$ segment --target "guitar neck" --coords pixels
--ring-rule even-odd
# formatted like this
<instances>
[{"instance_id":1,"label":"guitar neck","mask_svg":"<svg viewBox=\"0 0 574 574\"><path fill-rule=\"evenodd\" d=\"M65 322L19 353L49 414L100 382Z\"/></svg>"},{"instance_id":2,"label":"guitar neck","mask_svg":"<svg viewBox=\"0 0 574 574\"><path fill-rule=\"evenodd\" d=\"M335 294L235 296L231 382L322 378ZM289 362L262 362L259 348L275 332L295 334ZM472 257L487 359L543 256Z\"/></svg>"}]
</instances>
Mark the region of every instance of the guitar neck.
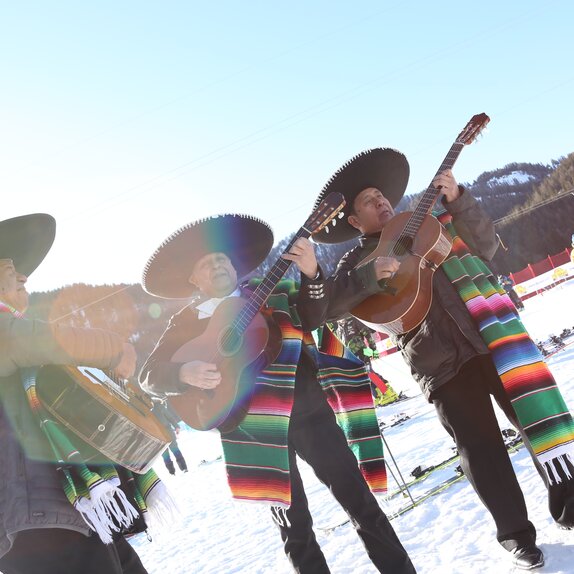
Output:
<instances>
[{"instance_id":1,"label":"guitar neck","mask_svg":"<svg viewBox=\"0 0 574 574\"><path fill-rule=\"evenodd\" d=\"M248 326L253 318L260 310L268 299L270 295L291 265L291 261L279 257L278 259L262 281L257 287L237 317L234 323L234 327L240 335L242 334ZM302 226L289 243L283 253L287 253L298 239L302 237L307 239L312 233Z\"/></svg>"},{"instance_id":2,"label":"guitar neck","mask_svg":"<svg viewBox=\"0 0 574 574\"><path fill-rule=\"evenodd\" d=\"M441 191L435 188L431 183L425 191L413 213L409 221L407 233L414 235L420 226L426 215L430 213ZM435 174L433 180L444 171L452 168L456 162L465 144L457 141L455 141Z\"/></svg>"}]
</instances>

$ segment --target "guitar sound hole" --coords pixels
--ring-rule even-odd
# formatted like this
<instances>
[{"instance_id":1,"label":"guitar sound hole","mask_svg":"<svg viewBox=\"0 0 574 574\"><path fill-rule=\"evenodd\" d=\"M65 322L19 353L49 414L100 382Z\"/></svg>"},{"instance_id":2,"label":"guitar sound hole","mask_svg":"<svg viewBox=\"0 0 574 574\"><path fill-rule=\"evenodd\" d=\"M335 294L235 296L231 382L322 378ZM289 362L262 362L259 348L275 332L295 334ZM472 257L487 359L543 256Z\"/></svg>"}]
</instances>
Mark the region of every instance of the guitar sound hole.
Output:
<instances>
[{"instance_id":1,"label":"guitar sound hole","mask_svg":"<svg viewBox=\"0 0 574 574\"><path fill-rule=\"evenodd\" d=\"M400 257L406 254L411 252L413 242L413 238L409 236L403 236L398 239L393 248L392 255L395 257Z\"/></svg>"},{"instance_id":2,"label":"guitar sound hole","mask_svg":"<svg viewBox=\"0 0 574 574\"><path fill-rule=\"evenodd\" d=\"M239 350L242 344L243 338L235 329L229 328L221 332L218 343L218 349L220 354L225 357L229 357L235 355Z\"/></svg>"}]
</instances>

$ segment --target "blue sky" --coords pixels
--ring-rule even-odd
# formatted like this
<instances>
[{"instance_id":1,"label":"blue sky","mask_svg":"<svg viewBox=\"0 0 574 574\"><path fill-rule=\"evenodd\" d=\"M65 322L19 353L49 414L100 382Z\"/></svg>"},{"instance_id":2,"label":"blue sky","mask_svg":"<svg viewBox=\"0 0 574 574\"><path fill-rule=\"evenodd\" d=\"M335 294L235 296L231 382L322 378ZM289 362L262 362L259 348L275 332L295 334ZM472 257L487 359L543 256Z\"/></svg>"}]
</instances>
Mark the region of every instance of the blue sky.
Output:
<instances>
[{"instance_id":1,"label":"blue sky","mask_svg":"<svg viewBox=\"0 0 574 574\"><path fill-rule=\"evenodd\" d=\"M408 194L425 189L457 134L474 113L487 112L492 120L483 138L463 151L453 171L460 182L472 181L482 172L514 162L546 162L574 152L573 4L565 0L467 3L462 2L302 1L134 2L3 2L0 17L0 178L4 218L42 210L53 214L59 223L56 242L45 262L28 282L31 290L49 289L76 282L138 282L146 260L163 239L183 223L222 212L250 213L271 223L277 240L302 226L322 185L344 161L370 147L394 147L406 154L412 168Z\"/></svg>"}]
</instances>

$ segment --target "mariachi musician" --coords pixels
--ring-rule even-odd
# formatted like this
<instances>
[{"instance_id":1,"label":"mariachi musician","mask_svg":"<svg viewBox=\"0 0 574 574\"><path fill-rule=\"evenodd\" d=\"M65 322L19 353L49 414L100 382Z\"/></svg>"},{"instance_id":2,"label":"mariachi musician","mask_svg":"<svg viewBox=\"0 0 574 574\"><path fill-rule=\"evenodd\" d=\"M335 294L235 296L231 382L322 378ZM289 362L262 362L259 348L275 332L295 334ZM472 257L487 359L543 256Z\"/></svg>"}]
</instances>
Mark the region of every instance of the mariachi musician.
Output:
<instances>
[{"instance_id":1,"label":"mariachi musician","mask_svg":"<svg viewBox=\"0 0 574 574\"><path fill-rule=\"evenodd\" d=\"M268 355L269 346L245 373L253 385L244 418L229 427L227 420L220 430L229 485L235 499L271 503L274 521L279 527L285 551L296 571L309 574L328 574L329 569L315 536L302 481L296 463L296 453L308 463L349 515L366 547L370 558L380 572L403 574L415 572L413 565L369 488L379 490L382 486L383 470L382 449L367 376L361 363L352 356L342 357L342 347L328 331L323 331L322 344L318 350L310 331L320 326L316 320L323 295L319 270L311 241L300 237L284 257L297 265L301 272L301 288L299 292L292 281L280 282L269 298L266 313L272 313L275 329L271 334L272 343L280 343L279 356ZM184 349L201 338L219 318L218 312L236 296L249 297L257 281L238 287L238 281L263 262L273 244L273 234L266 224L249 216L223 215L192 223L176 231L151 257L144 272L142 284L149 293L168 298L190 297L199 289L205 300L198 305L190 304L172 317L168 327L141 371L140 382L145 390L160 395L176 395L199 388L206 393L217 393L224 384L223 371L207 354L186 360ZM355 411L352 418L346 409L351 405ZM214 340L206 349L215 349L218 343ZM367 461L361 447L369 448ZM353 453L347 444L354 439ZM187 413L178 412L185 421ZM248 330L245 335L248 340L252 335Z\"/></svg>"},{"instance_id":2,"label":"mariachi musician","mask_svg":"<svg viewBox=\"0 0 574 574\"><path fill-rule=\"evenodd\" d=\"M426 398L435 406L440 422L456 442L464 472L496 523L498 542L512 554L515 565L527 569L539 567L544 563L543 553L536 545L536 530L528 518L524 498L507 453L492 406L491 394L516 428L523 430L523 421L519 419L510 399L518 400L534 389L550 389L556 398L554 414L562 440L551 453L532 452L533 436L522 433L549 491L550 510L555 521L564 527L574 527L574 468L571 463L574 426L552 378L518 319L514 307L495 283L484 263L493 257L498 243L493 224L481 206L466 189L458 185L451 171L446 169L433 180L432 186L441 193L439 221L445 225L454 240L453 248L445 262L435 271L432 280L430 311L418 326L393 337ZM405 192L410 166L402 153L387 147L367 150L354 157L335 173L321 191L320 198L331 192L342 192L347 202L345 216L328 234L322 231L316 237L317 242L336 243L359 237L359 244L343 256L335 273L325 284L326 304L323 320L339 319L373 296L384 293L386 302L398 298L393 281L402 262L387 251L362 266L361 261L374 251L387 225L393 220L395 207ZM498 330L479 328L485 322ZM504 326L512 329L511 336L505 337ZM517 362L508 369L510 355ZM539 422L547 419L544 413L538 413ZM541 422L536 430L542 432L545 423ZM426 296L421 289L417 297Z\"/></svg>"},{"instance_id":3,"label":"mariachi musician","mask_svg":"<svg viewBox=\"0 0 574 574\"><path fill-rule=\"evenodd\" d=\"M105 544L96 533L95 520L86 520L89 505L86 497L74 507L67 495L65 473L69 476L71 465L66 467L56 456L44 428L53 424L39 408L33 389L23 385L22 375L24 368L50 364L85 365L111 370L124 379L135 371L136 355L132 346L113 333L100 329L86 329L48 323L23 317L28 305L27 278L40 264L51 248L55 235L55 220L48 214L30 214L0 222L0 570L5 574L128 574L145 574L146 570L132 547L125 539L116 524L108 525L114 534L112 543ZM131 516L131 528L145 529L145 525L135 511ZM116 505L119 515L123 505ZM99 481L103 491L105 481Z\"/></svg>"}]
</instances>

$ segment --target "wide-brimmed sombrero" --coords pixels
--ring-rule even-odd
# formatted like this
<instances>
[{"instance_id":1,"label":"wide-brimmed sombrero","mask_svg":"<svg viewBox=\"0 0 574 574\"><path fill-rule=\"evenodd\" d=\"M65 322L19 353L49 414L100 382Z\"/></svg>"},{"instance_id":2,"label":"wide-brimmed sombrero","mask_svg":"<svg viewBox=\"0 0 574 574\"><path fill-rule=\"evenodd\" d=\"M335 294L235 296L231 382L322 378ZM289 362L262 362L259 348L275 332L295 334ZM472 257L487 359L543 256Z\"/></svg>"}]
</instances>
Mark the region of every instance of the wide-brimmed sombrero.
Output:
<instances>
[{"instance_id":1,"label":"wide-brimmed sombrero","mask_svg":"<svg viewBox=\"0 0 574 574\"><path fill-rule=\"evenodd\" d=\"M239 278L243 277L260 265L268 255L273 245L273 233L270 227L262 221L251 216L238 214L224 214L196 221L177 230L165 240L148 260L143 273L142 284L145 290L151 294L165 298L187 298L197 292L197 288L189 281L195 263L202 257L210 253L219 252L225 253L231 260Z\"/></svg>"},{"instance_id":2,"label":"wide-brimmed sombrero","mask_svg":"<svg viewBox=\"0 0 574 574\"><path fill-rule=\"evenodd\" d=\"M52 216L44 213L37 213L12 218L0 222L0 259L12 259L15 268L18 272L28 276L39 266L49 251L55 238L56 222Z\"/></svg>"},{"instance_id":3,"label":"wide-brimmed sombrero","mask_svg":"<svg viewBox=\"0 0 574 574\"><path fill-rule=\"evenodd\" d=\"M374 148L360 153L347 162L334 174L323 188L317 200L318 204L331 192L341 193L345 198L344 217L338 221L336 227L330 227L328 232L324 229L313 236L315 242L332 244L346 241L360 235L359 231L348 223L347 219L350 214L350 210L357 195L366 188L373 187L378 188L394 207L398 204L406 189L409 177L409 165L405 156L399 151L389 148Z\"/></svg>"}]
</instances>

